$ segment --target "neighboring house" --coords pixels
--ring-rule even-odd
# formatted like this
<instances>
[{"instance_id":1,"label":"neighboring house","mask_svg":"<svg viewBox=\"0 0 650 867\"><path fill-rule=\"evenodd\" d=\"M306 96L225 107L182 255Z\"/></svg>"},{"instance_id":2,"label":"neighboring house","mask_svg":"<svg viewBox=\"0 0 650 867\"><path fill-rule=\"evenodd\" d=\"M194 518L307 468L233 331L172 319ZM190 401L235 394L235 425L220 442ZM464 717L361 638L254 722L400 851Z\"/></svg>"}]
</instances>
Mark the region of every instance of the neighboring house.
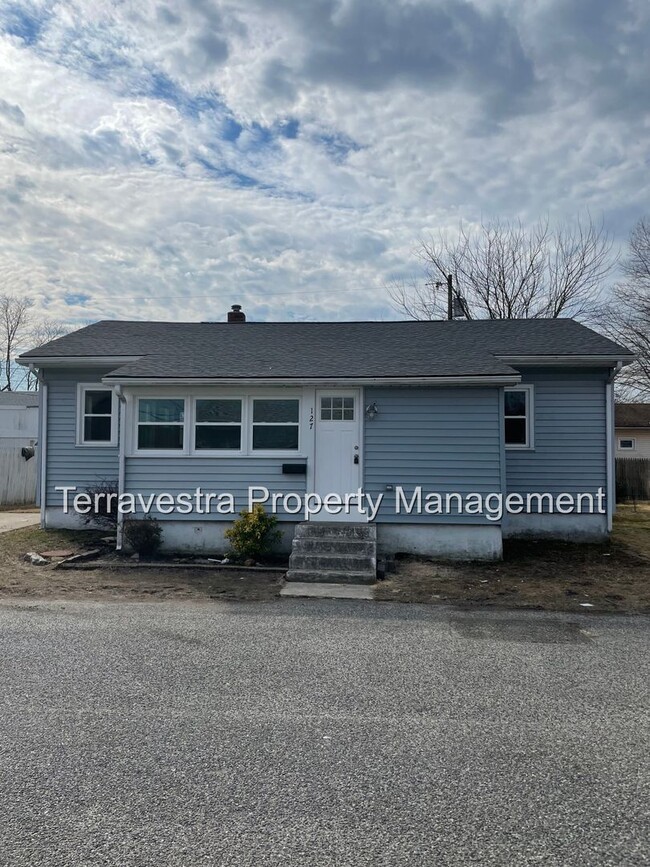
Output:
<instances>
[{"instance_id":1,"label":"neighboring house","mask_svg":"<svg viewBox=\"0 0 650 867\"><path fill-rule=\"evenodd\" d=\"M616 458L650 458L650 404L644 403L617 403L615 409Z\"/></svg>"},{"instance_id":2,"label":"neighboring house","mask_svg":"<svg viewBox=\"0 0 650 867\"><path fill-rule=\"evenodd\" d=\"M33 504L36 498L37 480L35 450L39 427L39 395L35 392L17 392L1 391L0 396L0 506Z\"/></svg>"},{"instance_id":3,"label":"neighboring house","mask_svg":"<svg viewBox=\"0 0 650 867\"><path fill-rule=\"evenodd\" d=\"M249 486L265 486L278 496L279 522L287 547L303 514L293 514L294 500L282 502L282 494L344 494L356 491L384 499L374 519L380 550L460 557L500 557L504 535L603 538L609 533L614 505L614 461L613 380L619 368L633 358L629 351L576 322L564 319L532 320L398 322L250 323L236 306L225 323L99 322L21 355L18 362L39 370L43 399L41 471L43 477L42 520L46 528L78 524L77 514L63 514L63 485L83 490L101 480L117 480L121 494L191 493L196 490L234 493L237 510L246 506ZM460 495L591 494L604 492L603 513L552 512L513 514L497 519L458 508L444 514L397 512L400 488L410 496L419 485L423 491ZM164 524L164 542L169 549L224 550L224 531L234 517L213 502L208 514L156 514ZM337 520L360 521L358 510Z\"/></svg>"},{"instance_id":4,"label":"neighboring house","mask_svg":"<svg viewBox=\"0 0 650 867\"><path fill-rule=\"evenodd\" d=\"M37 392L20 392L0 391L0 447L7 447L16 445L25 446L33 446L38 437L38 416L39 396Z\"/></svg>"}]
</instances>

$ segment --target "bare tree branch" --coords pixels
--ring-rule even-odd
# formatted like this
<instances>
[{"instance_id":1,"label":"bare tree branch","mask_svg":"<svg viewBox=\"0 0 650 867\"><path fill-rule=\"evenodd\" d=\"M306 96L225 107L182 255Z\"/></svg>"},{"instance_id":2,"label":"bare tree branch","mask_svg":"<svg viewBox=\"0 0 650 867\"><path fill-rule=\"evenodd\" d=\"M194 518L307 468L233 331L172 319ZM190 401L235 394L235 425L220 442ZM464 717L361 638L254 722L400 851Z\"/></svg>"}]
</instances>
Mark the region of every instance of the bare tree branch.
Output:
<instances>
[{"instance_id":1,"label":"bare tree branch","mask_svg":"<svg viewBox=\"0 0 650 867\"><path fill-rule=\"evenodd\" d=\"M561 316L591 318L598 311L605 282L616 262L610 238L602 225L595 224L591 219L552 229L546 218L527 229L519 222L498 221L483 224L474 229L461 224L457 236L452 238L444 234L420 242L417 255L425 266L427 280L424 286L400 284L389 287L389 293L396 309L414 319L444 319L446 308L446 275L452 274L458 291L463 295L469 318L555 318Z\"/></svg>"},{"instance_id":2,"label":"bare tree branch","mask_svg":"<svg viewBox=\"0 0 650 867\"><path fill-rule=\"evenodd\" d=\"M618 390L622 397L650 400L650 221L647 217L640 220L631 233L628 255L622 262L624 280L614 288L612 301L601 314L599 324L604 332L633 351L638 356L634 363L624 368L617 380Z\"/></svg>"},{"instance_id":3,"label":"bare tree branch","mask_svg":"<svg viewBox=\"0 0 650 867\"><path fill-rule=\"evenodd\" d=\"M33 306L33 301L26 297L19 297L5 294L0 296L0 344L4 361L4 373L5 383L1 390L12 391L12 359L16 348L26 334L29 322L30 310Z\"/></svg>"}]
</instances>

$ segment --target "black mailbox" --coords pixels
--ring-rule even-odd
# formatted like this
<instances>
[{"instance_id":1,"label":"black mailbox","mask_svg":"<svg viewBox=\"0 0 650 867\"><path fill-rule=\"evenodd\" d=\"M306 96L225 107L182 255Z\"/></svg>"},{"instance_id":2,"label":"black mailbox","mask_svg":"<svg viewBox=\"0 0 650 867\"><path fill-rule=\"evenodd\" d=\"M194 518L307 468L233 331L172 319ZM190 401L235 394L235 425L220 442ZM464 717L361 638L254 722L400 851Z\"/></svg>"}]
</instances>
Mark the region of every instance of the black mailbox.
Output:
<instances>
[{"instance_id":1,"label":"black mailbox","mask_svg":"<svg viewBox=\"0 0 650 867\"><path fill-rule=\"evenodd\" d=\"M306 475L307 467L306 463L284 463L282 466L282 470L283 474L298 475Z\"/></svg>"}]
</instances>

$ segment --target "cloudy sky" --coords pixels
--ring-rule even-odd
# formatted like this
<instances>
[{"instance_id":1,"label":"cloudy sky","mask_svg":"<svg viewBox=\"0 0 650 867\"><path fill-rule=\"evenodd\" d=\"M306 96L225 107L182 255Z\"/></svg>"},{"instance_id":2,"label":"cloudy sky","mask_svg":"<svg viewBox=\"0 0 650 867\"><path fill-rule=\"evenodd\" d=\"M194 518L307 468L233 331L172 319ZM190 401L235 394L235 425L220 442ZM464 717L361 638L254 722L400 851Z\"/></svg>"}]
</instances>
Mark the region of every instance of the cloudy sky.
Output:
<instances>
[{"instance_id":1,"label":"cloudy sky","mask_svg":"<svg viewBox=\"0 0 650 867\"><path fill-rule=\"evenodd\" d=\"M76 324L100 318L221 319L231 303L240 302L254 319L394 318L385 285L420 273L413 253L419 238L487 217L566 220L589 211L622 242L649 205L650 4L645 0L243 0L93 0L89 2L1 2L0 11L0 291L31 295L48 315Z\"/></svg>"}]
</instances>

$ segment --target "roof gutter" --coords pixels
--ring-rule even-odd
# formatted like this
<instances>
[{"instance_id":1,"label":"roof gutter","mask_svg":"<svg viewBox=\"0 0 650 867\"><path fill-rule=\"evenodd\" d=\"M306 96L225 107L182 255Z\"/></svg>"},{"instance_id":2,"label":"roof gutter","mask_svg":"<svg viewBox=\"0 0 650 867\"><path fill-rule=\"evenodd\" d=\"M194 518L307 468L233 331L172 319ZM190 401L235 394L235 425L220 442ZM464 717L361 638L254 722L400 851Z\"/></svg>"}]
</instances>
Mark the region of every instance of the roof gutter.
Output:
<instances>
[{"instance_id":1,"label":"roof gutter","mask_svg":"<svg viewBox=\"0 0 650 867\"><path fill-rule=\"evenodd\" d=\"M519 384L522 376L513 373L512 375L486 376L472 375L468 376L410 377L356 377L344 378L340 377L330 378L319 377L309 378L245 378L173 377L165 378L108 376L102 377L102 382L113 385L132 386L199 385L265 386L284 387L310 385L327 386L382 385L405 386L430 385L430 386L467 385L507 386Z\"/></svg>"},{"instance_id":2,"label":"roof gutter","mask_svg":"<svg viewBox=\"0 0 650 867\"><path fill-rule=\"evenodd\" d=\"M500 355L494 354L497 359L509 364L519 364L565 366L569 366L578 364L584 366L605 366L620 365L619 369L624 365L632 363L635 359L634 355L625 356L615 355Z\"/></svg>"},{"instance_id":3,"label":"roof gutter","mask_svg":"<svg viewBox=\"0 0 650 867\"><path fill-rule=\"evenodd\" d=\"M141 355L122 356L19 356L15 359L18 364L28 367L74 367L97 366L109 366L113 367L137 361L144 357Z\"/></svg>"}]
</instances>

